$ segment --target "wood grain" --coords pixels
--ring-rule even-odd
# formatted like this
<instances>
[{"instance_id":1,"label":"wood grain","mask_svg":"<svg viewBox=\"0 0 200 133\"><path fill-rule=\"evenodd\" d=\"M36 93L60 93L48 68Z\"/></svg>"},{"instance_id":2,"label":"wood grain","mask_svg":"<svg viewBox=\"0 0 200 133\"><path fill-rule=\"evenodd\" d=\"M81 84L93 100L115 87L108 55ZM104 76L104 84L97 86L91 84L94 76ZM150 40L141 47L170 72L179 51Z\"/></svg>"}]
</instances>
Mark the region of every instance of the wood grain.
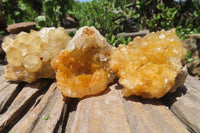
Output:
<instances>
[{"instance_id":1,"label":"wood grain","mask_svg":"<svg viewBox=\"0 0 200 133\"><path fill-rule=\"evenodd\" d=\"M44 133L55 132L78 133L121 133L147 133L152 132L161 133L165 132L176 133L200 132L199 128L200 126L200 81L190 76L188 76L184 85L179 88L175 93L169 93L162 99L144 99L140 97L132 96L127 98L122 96L121 91L121 86L116 83L108 87L107 90L98 95L80 99L68 99L66 103L63 101L63 97L61 93L57 88L55 83L49 82L49 80L42 80L32 84L28 84L19 91L7 110L0 115L0 132L23 133L29 132L34 133L42 132ZM0 77L0 102L2 107L5 106L4 100L7 101L11 98L7 98L16 90L19 85L17 83L9 82ZM43 117L49 117L46 121ZM165 106L162 102L166 104Z\"/></svg>"},{"instance_id":2,"label":"wood grain","mask_svg":"<svg viewBox=\"0 0 200 133\"><path fill-rule=\"evenodd\" d=\"M0 89L0 112L1 112L5 109L6 105L7 104L13 100L18 93L19 93L23 86L21 86L15 83L9 84L7 81L6 84L1 86Z\"/></svg>"},{"instance_id":3,"label":"wood grain","mask_svg":"<svg viewBox=\"0 0 200 133\"><path fill-rule=\"evenodd\" d=\"M26 132L36 133L40 132L47 133L53 133L56 129L57 124L59 124L59 120L61 119L62 114L65 104L64 100L63 102L63 97L61 93L56 87L56 83L53 83L45 94L41 99L41 101L28 112L27 113L11 130L10 132L19 133L28 133ZM46 117L46 119L43 118Z\"/></svg>"},{"instance_id":4,"label":"wood grain","mask_svg":"<svg viewBox=\"0 0 200 133\"><path fill-rule=\"evenodd\" d=\"M19 115L23 113L24 109L28 106L29 103L30 105L30 100L32 100L34 96L37 92L48 84L49 83L45 82L39 81L39 82L29 85L28 85L25 87L23 89L18 95L12 103L8 109L4 114L0 115L0 131L1 131L14 121L15 118L19 117Z\"/></svg>"},{"instance_id":5,"label":"wood grain","mask_svg":"<svg viewBox=\"0 0 200 133\"><path fill-rule=\"evenodd\" d=\"M43 130L43 133L50 133L54 131L58 122L60 119L64 108L65 102L63 101L63 97L60 91L58 90L57 90L59 93L59 95L55 101L55 105L51 112L49 116L51 117L47 120L47 121Z\"/></svg>"},{"instance_id":6,"label":"wood grain","mask_svg":"<svg viewBox=\"0 0 200 133\"><path fill-rule=\"evenodd\" d=\"M52 84L51 86L42 99L39 103L39 104L35 106L35 107L30 110L29 111L16 125L12 128L10 132L13 133L11 132L20 133L24 133L31 132L33 129L36 123L40 116L40 115L44 109L51 98L52 98L53 92L55 92L55 88L56 88L55 84ZM22 129L24 130L21 130Z\"/></svg>"},{"instance_id":7,"label":"wood grain","mask_svg":"<svg viewBox=\"0 0 200 133\"><path fill-rule=\"evenodd\" d=\"M193 77L189 76L187 76L187 78L183 86L179 87L175 93L170 93L166 95L163 99L164 103L168 105L169 106L171 111L184 123L188 126L188 129L192 132L200 132L200 81L197 79Z\"/></svg>"},{"instance_id":8,"label":"wood grain","mask_svg":"<svg viewBox=\"0 0 200 133\"><path fill-rule=\"evenodd\" d=\"M186 133L190 132L186 128L186 126L179 121L170 111L167 107L157 100L147 100L137 97L124 98L121 94L119 89L115 89L118 88L116 83L115 85L111 86L108 91L101 95L87 98L80 100L77 107L76 113L74 116L74 120L71 126L71 133L111 133L115 132L116 133L146 133L153 132L160 133L167 132L176 133L178 132L182 133Z\"/></svg>"}]
</instances>

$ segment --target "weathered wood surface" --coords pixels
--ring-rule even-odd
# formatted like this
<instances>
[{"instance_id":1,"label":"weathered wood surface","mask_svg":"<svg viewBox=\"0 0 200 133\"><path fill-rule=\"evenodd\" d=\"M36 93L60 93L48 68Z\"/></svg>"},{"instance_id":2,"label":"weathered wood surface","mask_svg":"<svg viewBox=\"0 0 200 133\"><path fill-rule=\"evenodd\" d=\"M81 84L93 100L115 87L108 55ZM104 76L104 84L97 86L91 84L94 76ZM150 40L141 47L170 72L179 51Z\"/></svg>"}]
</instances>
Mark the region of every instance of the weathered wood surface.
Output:
<instances>
[{"instance_id":1,"label":"weathered wood surface","mask_svg":"<svg viewBox=\"0 0 200 133\"><path fill-rule=\"evenodd\" d=\"M0 114L0 131L7 127L12 123L14 123L14 119L16 119L22 114L25 112L25 108L31 104L33 102L30 100L33 100L38 91L39 91L49 84L47 81L39 81L39 82L29 85L28 85L22 89L22 90L17 96L5 113L4 112L1 116ZM9 89L8 87L7 89Z\"/></svg>"},{"instance_id":2,"label":"weathered wood surface","mask_svg":"<svg viewBox=\"0 0 200 133\"><path fill-rule=\"evenodd\" d=\"M29 32L30 32L31 29L35 30L36 28L36 22L20 22L22 23L17 23L9 25L8 24L7 31L12 34L16 34L22 32L22 31Z\"/></svg>"},{"instance_id":3,"label":"weathered wood surface","mask_svg":"<svg viewBox=\"0 0 200 133\"><path fill-rule=\"evenodd\" d=\"M122 37L128 38L129 37L134 38L138 36L142 36L140 37L147 35L145 34L149 33L149 30L139 30L141 31L128 33L124 32L120 33L117 34L117 38Z\"/></svg>"},{"instance_id":4,"label":"weathered wood surface","mask_svg":"<svg viewBox=\"0 0 200 133\"><path fill-rule=\"evenodd\" d=\"M0 65L0 76L3 75L5 70L4 71L4 66L2 65Z\"/></svg>"},{"instance_id":5,"label":"weathered wood surface","mask_svg":"<svg viewBox=\"0 0 200 133\"><path fill-rule=\"evenodd\" d=\"M22 85L23 87L23 82L22 84L20 83L18 84L16 83L5 82L1 84L3 86L0 86L0 111L1 113L4 109L5 111L6 105L7 105L13 101L15 97L21 89Z\"/></svg>"},{"instance_id":6,"label":"weathered wood surface","mask_svg":"<svg viewBox=\"0 0 200 133\"><path fill-rule=\"evenodd\" d=\"M121 95L121 87L116 83L108 87L108 89L101 94L83 99L68 98L64 103L62 95L56 87L56 82L52 83L52 80L40 80L32 84L26 84L22 83L18 84L13 82L9 82L0 75L0 103L1 107L0 118L0 132L23 133L49 133L53 132L64 133L114 133L147 133L151 132L162 133L168 132L175 133L184 133L193 132L198 133L200 125L200 81L190 76L189 75L183 87L180 87L176 93L170 93L161 99L144 99L140 97L133 96L126 98Z\"/></svg>"},{"instance_id":7,"label":"weathered wood surface","mask_svg":"<svg viewBox=\"0 0 200 133\"><path fill-rule=\"evenodd\" d=\"M46 93L42 98L40 102L34 107L32 107L22 119L14 126L10 132L20 133L35 132L35 133L42 132L43 129L43 132L53 132L59 120L65 103L64 102L61 93L56 89L56 85L54 82ZM45 121L44 117L48 117L46 119ZM49 116L49 120L48 118Z\"/></svg>"},{"instance_id":8,"label":"weathered wood surface","mask_svg":"<svg viewBox=\"0 0 200 133\"><path fill-rule=\"evenodd\" d=\"M177 89L178 90L174 93L168 94L163 98L164 103L165 103L169 106L171 111L185 124L187 125L188 129L192 132L200 133L200 81L197 79L193 77L189 76L187 76L187 78L184 84L184 85Z\"/></svg>"},{"instance_id":9,"label":"weathered wood surface","mask_svg":"<svg viewBox=\"0 0 200 133\"><path fill-rule=\"evenodd\" d=\"M183 124L169 111L167 107L157 100L145 100L134 96L127 99L121 96L120 90L115 89L116 85L109 87L110 90L101 95L83 99L79 101L75 116L72 124L71 133L106 133L104 132L111 133L147 133L152 132L161 133L166 132L177 133L177 132L181 133L185 133L189 132Z\"/></svg>"},{"instance_id":10,"label":"weathered wood surface","mask_svg":"<svg viewBox=\"0 0 200 133\"><path fill-rule=\"evenodd\" d=\"M200 34L191 34L186 37L188 37L196 39L200 39Z\"/></svg>"}]
</instances>

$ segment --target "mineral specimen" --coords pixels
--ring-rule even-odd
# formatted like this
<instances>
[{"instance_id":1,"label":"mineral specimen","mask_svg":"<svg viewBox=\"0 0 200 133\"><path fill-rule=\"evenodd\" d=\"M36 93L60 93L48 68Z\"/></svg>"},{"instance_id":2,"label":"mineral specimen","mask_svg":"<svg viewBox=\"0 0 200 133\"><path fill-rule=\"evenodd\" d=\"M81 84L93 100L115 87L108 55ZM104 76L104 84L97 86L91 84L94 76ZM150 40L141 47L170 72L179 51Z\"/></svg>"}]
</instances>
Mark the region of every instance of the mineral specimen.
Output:
<instances>
[{"instance_id":1,"label":"mineral specimen","mask_svg":"<svg viewBox=\"0 0 200 133\"><path fill-rule=\"evenodd\" d=\"M166 94L169 90L175 86L175 80L181 71L182 65L181 61L183 60L185 55L185 51L182 45L181 41L177 36L174 29L167 31L163 30L155 33L151 33L142 38L138 37L128 44L128 46L122 44L117 48L113 49L111 53L111 57L110 66L112 70L116 72L119 77L119 83L123 85L122 94L127 97L127 96L134 95L141 96L145 98L159 98ZM183 80L187 76L182 76Z\"/></svg>"},{"instance_id":2,"label":"mineral specimen","mask_svg":"<svg viewBox=\"0 0 200 133\"><path fill-rule=\"evenodd\" d=\"M3 48L6 52L6 56L8 61L8 65L6 67L5 78L14 81L21 81L32 82L40 78L55 78L55 73L53 69L51 67L51 61L55 55L57 55L62 49L66 48L66 47L68 43L71 39L67 34L63 28L44 28L39 31L31 31L30 35L29 33L22 32L15 37L15 39L9 38L5 39L3 45L2 43Z\"/></svg>"},{"instance_id":3,"label":"mineral specimen","mask_svg":"<svg viewBox=\"0 0 200 133\"><path fill-rule=\"evenodd\" d=\"M52 61L52 68L56 71L57 87L60 89L64 96L72 97L76 97L80 98L88 95L92 95L97 94L101 92L106 89L108 83L113 81L114 77L115 77L108 67L108 63L111 49L111 46L107 42L105 38L93 27L83 27L78 30L73 38L69 43L66 49L60 52L60 54L55 57Z\"/></svg>"}]
</instances>

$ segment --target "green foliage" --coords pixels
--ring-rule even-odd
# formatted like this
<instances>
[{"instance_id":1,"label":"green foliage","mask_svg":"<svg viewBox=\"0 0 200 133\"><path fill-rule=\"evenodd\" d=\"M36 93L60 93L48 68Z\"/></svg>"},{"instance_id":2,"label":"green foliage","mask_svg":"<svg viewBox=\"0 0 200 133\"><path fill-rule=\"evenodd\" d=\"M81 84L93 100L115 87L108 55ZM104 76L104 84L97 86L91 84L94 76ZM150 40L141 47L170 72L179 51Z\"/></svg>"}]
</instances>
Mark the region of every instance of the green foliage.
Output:
<instances>
[{"instance_id":1,"label":"green foliage","mask_svg":"<svg viewBox=\"0 0 200 133\"><path fill-rule=\"evenodd\" d=\"M36 20L37 24L37 28L39 28L39 29L43 27L52 27L52 26L56 27L61 26L61 20L63 15L65 15L65 13L61 11L65 10L66 6L64 6L68 3L65 4L64 2L66 1L60 0L55 1L53 0L42 0L42 9L43 15L37 17Z\"/></svg>"},{"instance_id":2,"label":"green foliage","mask_svg":"<svg viewBox=\"0 0 200 133\"><path fill-rule=\"evenodd\" d=\"M46 17L44 16L38 16L36 19L36 26L38 29L42 29L41 28L46 26L47 24Z\"/></svg>"},{"instance_id":3,"label":"green foliage","mask_svg":"<svg viewBox=\"0 0 200 133\"><path fill-rule=\"evenodd\" d=\"M76 32L74 31L67 34L71 37L73 37L74 36Z\"/></svg>"},{"instance_id":4,"label":"green foliage","mask_svg":"<svg viewBox=\"0 0 200 133\"><path fill-rule=\"evenodd\" d=\"M167 30L172 28L176 28L176 31L178 35L181 39L185 39L188 34L196 33L200 33L200 4L198 0L187 1L185 4L181 4L177 2L163 1L157 1L141 0L136 2L136 10L140 15L139 14L139 19L142 29L146 28L150 30L151 31L155 31L163 29Z\"/></svg>"},{"instance_id":5,"label":"green foliage","mask_svg":"<svg viewBox=\"0 0 200 133\"><path fill-rule=\"evenodd\" d=\"M194 5L192 5L194 9L195 10L199 11L200 9L200 5L199 0L192 0L192 4Z\"/></svg>"},{"instance_id":6,"label":"green foliage","mask_svg":"<svg viewBox=\"0 0 200 133\"><path fill-rule=\"evenodd\" d=\"M3 0L1 1L0 2L0 10L1 10L0 14L2 14L7 20L7 24L11 24L19 22L28 22L35 21L35 17L36 18L37 26L38 28L55 26L56 27L61 26L62 18L65 18L66 12L67 10L71 8L73 3L74 3L74 0L69 0L65 1L61 0L53 1L55 0L36 0L32 1L24 0Z\"/></svg>"},{"instance_id":7,"label":"green foliage","mask_svg":"<svg viewBox=\"0 0 200 133\"><path fill-rule=\"evenodd\" d=\"M139 18L138 26L142 29L148 29L151 31L155 31L163 29L168 29L175 28L178 35L181 39L185 39L188 34L196 33L200 33L200 5L199 0L195 0L187 1L184 5L177 2L161 1L137 0L135 4L133 4L133 0L94 0L90 2L85 3L81 3L74 0L69 0L65 1L61 0L53 1L55 0L36 0L32 1L26 0L0 0L0 15L3 15L7 19L7 24L11 24L19 22L25 22L36 21L39 29L43 27L49 27L53 26L55 27L62 26L63 19L69 14L77 18L80 26L94 26L114 45L116 46L120 43L125 42L123 38L119 39L115 38L117 41L113 41L114 36L125 29L124 24L124 20L132 18Z\"/></svg>"},{"instance_id":8,"label":"green foliage","mask_svg":"<svg viewBox=\"0 0 200 133\"><path fill-rule=\"evenodd\" d=\"M67 11L65 11L68 5L69 4L65 1L61 0L53 1L55 0L42 0L42 9L43 15L37 17L36 20L37 24L37 28L46 27L52 27L52 26L56 27L61 26L62 16L64 19L65 15L65 12Z\"/></svg>"},{"instance_id":9,"label":"green foliage","mask_svg":"<svg viewBox=\"0 0 200 133\"><path fill-rule=\"evenodd\" d=\"M173 26L174 28L174 23L176 16L176 15L178 11L175 7L173 8L165 7L164 3L160 4L156 6L157 12L151 16L151 18L146 19L146 22L148 29L156 31L159 30L163 29L167 29L167 30L172 28Z\"/></svg>"},{"instance_id":10,"label":"green foliage","mask_svg":"<svg viewBox=\"0 0 200 133\"><path fill-rule=\"evenodd\" d=\"M127 18L137 17L138 14L132 9L134 8L129 8L127 7L132 6L132 0L118 1L120 0L93 0L93 1L86 3L82 3L76 2L71 10L68 11L69 14L72 15L77 18L80 26L94 26L106 37L110 44L117 45L124 40L121 38L120 40L114 41L116 39L114 35L115 35L120 32L123 31L124 27L123 22Z\"/></svg>"},{"instance_id":11,"label":"green foliage","mask_svg":"<svg viewBox=\"0 0 200 133\"><path fill-rule=\"evenodd\" d=\"M141 0L137 0L136 2L135 9L138 14L139 14L139 18L140 22L138 22L142 25L140 26L145 29L146 28L148 28L146 21L148 19L152 20L151 19L152 17L155 12L156 7L159 3L160 5L159 1Z\"/></svg>"},{"instance_id":12,"label":"green foliage","mask_svg":"<svg viewBox=\"0 0 200 133\"><path fill-rule=\"evenodd\" d=\"M188 62L192 62L193 60L193 58L191 58L192 52L191 51L187 51L186 55L185 56L186 61Z\"/></svg>"},{"instance_id":13,"label":"green foliage","mask_svg":"<svg viewBox=\"0 0 200 133\"><path fill-rule=\"evenodd\" d=\"M38 17L38 13L34 8L33 10L31 4L25 1L21 0L2 0L0 4L1 4L0 10L1 10L0 14L1 14L6 18L7 22L7 24L11 24L19 22L27 22L34 21L34 19L37 15Z\"/></svg>"},{"instance_id":14,"label":"green foliage","mask_svg":"<svg viewBox=\"0 0 200 133\"><path fill-rule=\"evenodd\" d=\"M128 37L127 39L123 36L122 36L118 38L117 37L113 35L109 36L107 33L106 36L105 36L108 42L109 43L113 45L115 47L116 47L120 44L125 44L126 45L130 42L132 41L131 37Z\"/></svg>"},{"instance_id":15,"label":"green foliage","mask_svg":"<svg viewBox=\"0 0 200 133\"><path fill-rule=\"evenodd\" d=\"M120 25L120 21L116 19L121 16L112 12L114 11L113 7L115 5L110 2L102 0L98 0L100 1L94 1L87 3L82 3L76 2L76 4L71 11L67 12L70 14L74 16L78 19L80 26L86 26L84 25L90 26L94 26L98 29L99 29L102 34L104 35L107 33L112 33L120 31L122 28Z\"/></svg>"},{"instance_id":16,"label":"green foliage","mask_svg":"<svg viewBox=\"0 0 200 133\"><path fill-rule=\"evenodd\" d=\"M0 37L4 37L2 36L6 35L5 31L1 30L0 31Z\"/></svg>"},{"instance_id":17,"label":"green foliage","mask_svg":"<svg viewBox=\"0 0 200 133\"><path fill-rule=\"evenodd\" d=\"M180 19L178 25L177 23L176 30L177 34L182 40L186 39L186 36L190 34L196 33L200 33L200 10L196 11L191 12L193 13L188 12L180 16L182 17L178 18Z\"/></svg>"}]
</instances>

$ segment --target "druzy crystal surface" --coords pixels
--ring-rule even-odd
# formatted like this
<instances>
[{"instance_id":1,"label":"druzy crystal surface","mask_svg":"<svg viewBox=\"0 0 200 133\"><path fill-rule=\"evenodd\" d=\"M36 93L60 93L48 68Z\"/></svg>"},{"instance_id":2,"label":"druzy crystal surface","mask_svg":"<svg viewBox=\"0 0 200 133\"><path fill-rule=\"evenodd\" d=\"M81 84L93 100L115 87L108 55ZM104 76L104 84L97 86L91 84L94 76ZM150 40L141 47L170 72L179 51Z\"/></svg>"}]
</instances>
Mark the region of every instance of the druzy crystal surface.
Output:
<instances>
[{"instance_id":1,"label":"druzy crystal surface","mask_svg":"<svg viewBox=\"0 0 200 133\"><path fill-rule=\"evenodd\" d=\"M135 95L144 97L145 98L159 98L166 94L175 84L175 80L177 76L180 72L182 67L181 61L183 60L185 55L185 51L182 45L181 41L177 36L174 29L167 31L164 30L153 33L148 34L142 38L138 37L136 38L126 46L126 45L121 44L118 48L114 48L111 53L111 57L110 66L112 70L116 72L119 78L119 83L123 85L122 94L125 96Z\"/></svg>"},{"instance_id":2,"label":"druzy crystal surface","mask_svg":"<svg viewBox=\"0 0 200 133\"><path fill-rule=\"evenodd\" d=\"M97 94L101 92L106 89L108 83L113 81L114 77L108 66L109 56L110 58L111 45L109 45L104 37L93 27L83 27L78 30L73 38L69 43L66 49L60 52L60 54L55 57L52 62L52 68L56 71L57 87L60 89L64 96L72 97L76 97L80 98L88 95L92 95Z\"/></svg>"},{"instance_id":3,"label":"druzy crystal surface","mask_svg":"<svg viewBox=\"0 0 200 133\"><path fill-rule=\"evenodd\" d=\"M40 78L55 78L55 73L53 69L51 67L51 61L62 49L66 48L66 47L68 43L71 39L67 34L63 28L44 28L39 31L31 31L31 33L27 33L23 32L19 33L14 39L10 38L5 39L3 45L2 43L3 48L6 52L6 56L8 61L8 65L6 67L5 78L14 81L21 81L32 82Z\"/></svg>"}]
</instances>

